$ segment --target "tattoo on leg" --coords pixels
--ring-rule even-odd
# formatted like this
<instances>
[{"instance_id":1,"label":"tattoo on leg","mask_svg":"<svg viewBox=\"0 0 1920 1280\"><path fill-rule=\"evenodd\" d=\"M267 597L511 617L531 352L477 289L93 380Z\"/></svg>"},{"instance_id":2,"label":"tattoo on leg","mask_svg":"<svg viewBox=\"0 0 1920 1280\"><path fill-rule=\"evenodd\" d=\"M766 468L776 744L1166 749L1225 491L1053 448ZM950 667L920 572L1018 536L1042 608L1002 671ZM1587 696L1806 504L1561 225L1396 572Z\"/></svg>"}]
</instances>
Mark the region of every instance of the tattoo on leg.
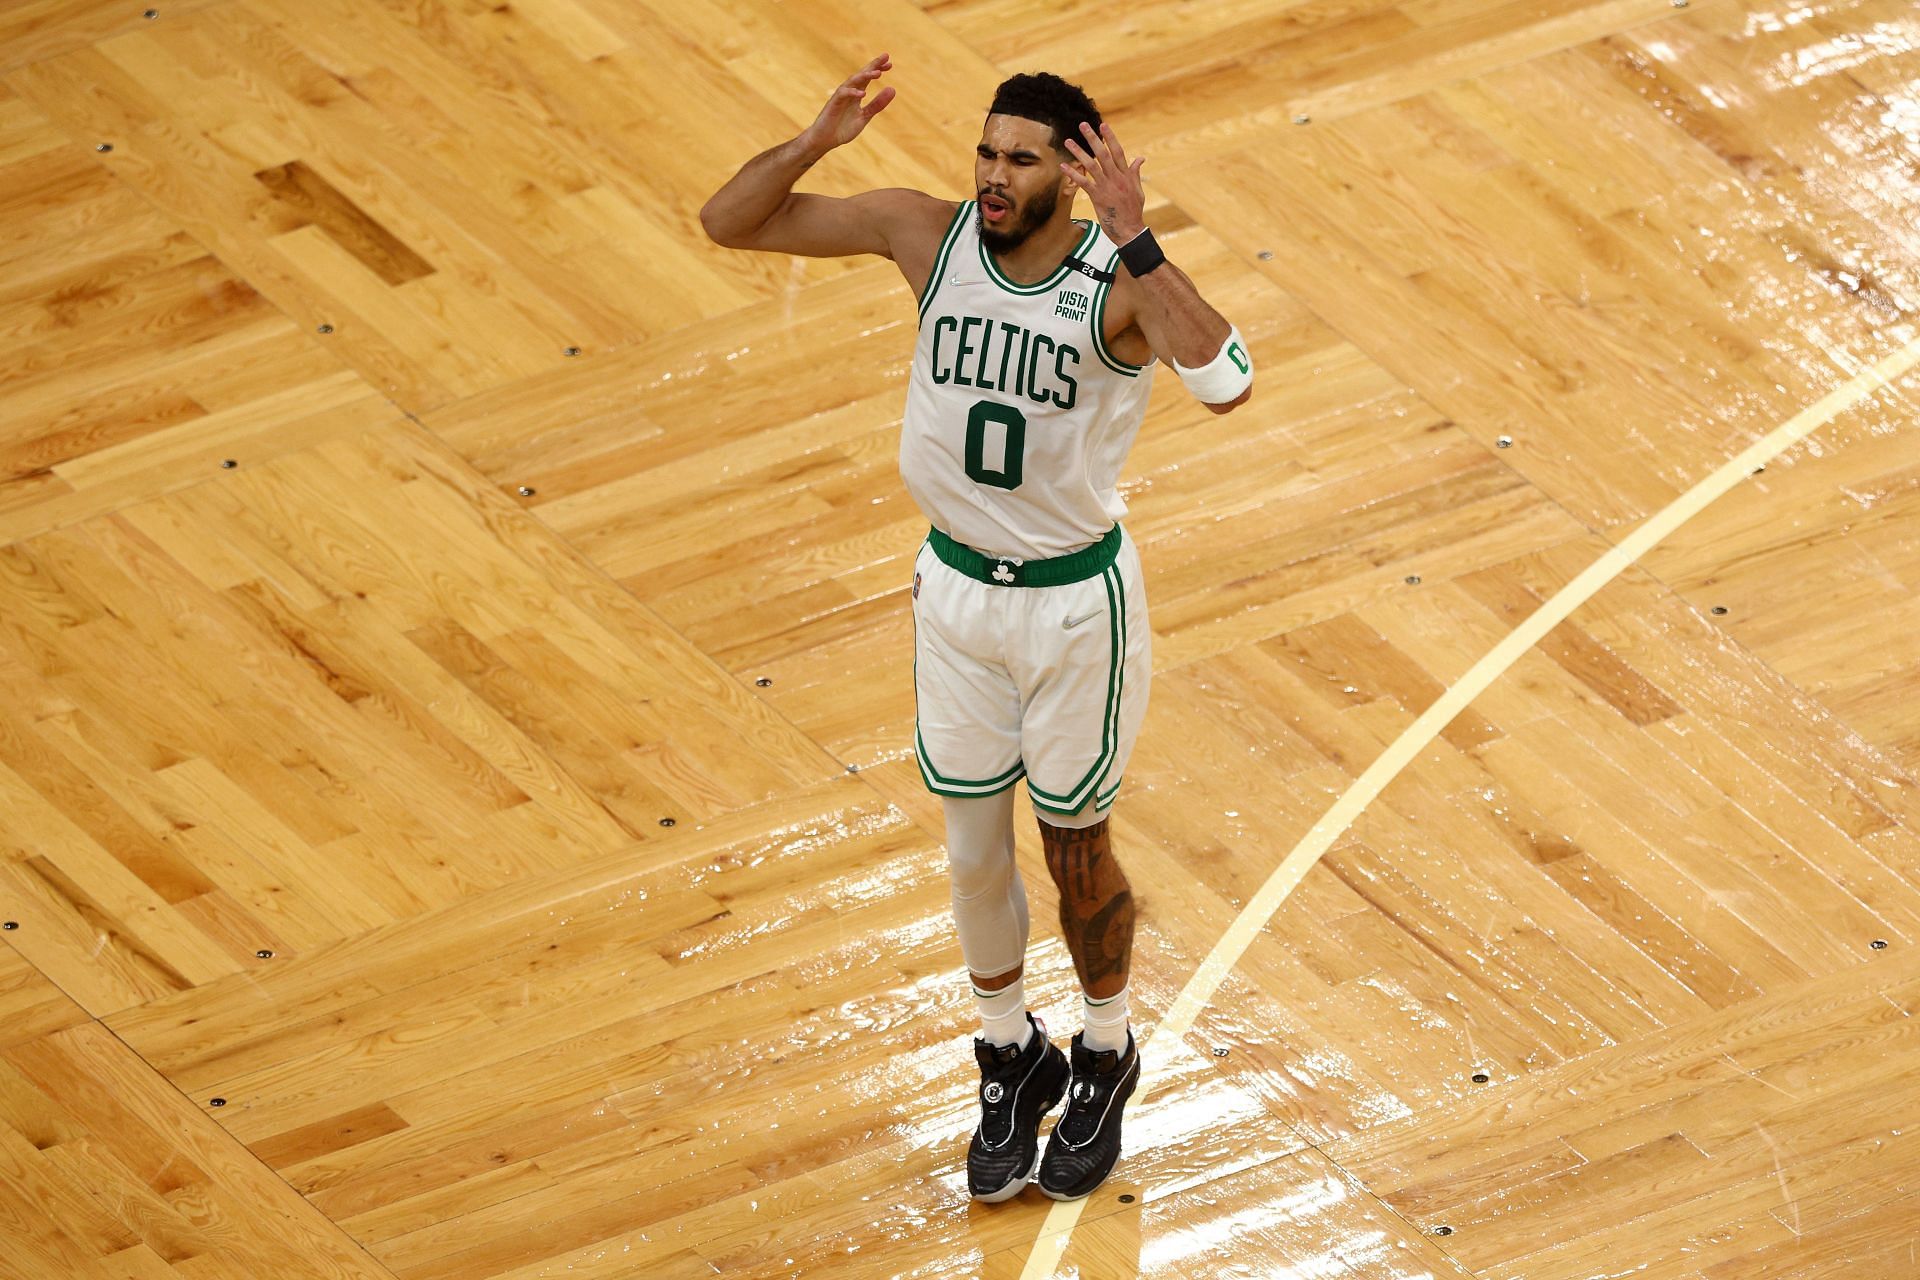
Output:
<instances>
[{"instance_id":1,"label":"tattoo on leg","mask_svg":"<svg viewBox=\"0 0 1920 1280\"><path fill-rule=\"evenodd\" d=\"M1091 989L1116 974L1124 985L1129 971L1131 946L1134 924L1134 910L1130 890L1121 890L1084 923L1081 945L1076 958L1084 957L1085 983L1092 995Z\"/></svg>"},{"instance_id":2,"label":"tattoo on leg","mask_svg":"<svg viewBox=\"0 0 1920 1280\"><path fill-rule=\"evenodd\" d=\"M1110 852L1107 821L1082 829L1057 828L1041 823L1048 866L1060 894L1060 923L1081 980L1089 995L1099 998L1115 994L1128 978L1135 914L1129 883Z\"/></svg>"},{"instance_id":3,"label":"tattoo on leg","mask_svg":"<svg viewBox=\"0 0 1920 1280\"><path fill-rule=\"evenodd\" d=\"M1108 861L1108 823L1104 820L1082 829L1052 827L1042 822L1043 843L1049 868L1062 893L1063 904L1069 895L1079 900L1093 896L1097 878L1104 869L1102 863Z\"/></svg>"}]
</instances>

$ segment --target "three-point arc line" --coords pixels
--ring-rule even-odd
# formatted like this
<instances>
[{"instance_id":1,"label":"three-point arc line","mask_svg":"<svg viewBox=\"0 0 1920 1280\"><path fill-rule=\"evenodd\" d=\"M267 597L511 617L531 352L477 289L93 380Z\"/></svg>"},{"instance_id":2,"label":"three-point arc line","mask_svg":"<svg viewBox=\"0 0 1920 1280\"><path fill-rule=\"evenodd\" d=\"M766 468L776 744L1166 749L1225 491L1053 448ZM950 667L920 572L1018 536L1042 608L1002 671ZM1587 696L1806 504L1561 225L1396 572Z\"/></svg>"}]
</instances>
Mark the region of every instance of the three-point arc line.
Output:
<instances>
[{"instance_id":1,"label":"three-point arc line","mask_svg":"<svg viewBox=\"0 0 1920 1280\"><path fill-rule=\"evenodd\" d=\"M1539 640L1664 538L1757 469L1876 390L1890 386L1920 362L1920 340L1915 340L1852 378L1736 455L1602 554L1489 651L1404 730L1312 826L1233 921L1179 993L1149 1039L1169 1043L1182 1038L1225 977L1305 875L1350 824L1439 732ZM1019 1280L1045 1280L1055 1274L1086 1201L1054 1202ZM1140 1101L1151 1094L1167 1073L1150 1071L1142 1082Z\"/></svg>"}]
</instances>

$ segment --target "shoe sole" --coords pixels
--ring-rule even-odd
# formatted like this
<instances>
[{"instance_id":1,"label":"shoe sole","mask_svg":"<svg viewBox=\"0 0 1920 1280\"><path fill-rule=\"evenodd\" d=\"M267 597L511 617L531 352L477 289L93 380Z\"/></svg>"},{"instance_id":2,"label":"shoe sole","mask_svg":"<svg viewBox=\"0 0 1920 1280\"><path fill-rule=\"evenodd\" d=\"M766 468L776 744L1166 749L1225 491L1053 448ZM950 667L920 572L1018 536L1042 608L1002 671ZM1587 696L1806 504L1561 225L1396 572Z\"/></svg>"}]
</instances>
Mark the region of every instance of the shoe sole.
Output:
<instances>
[{"instance_id":1,"label":"shoe sole","mask_svg":"<svg viewBox=\"0 0 1920 1280\"><path fill-rule=\"evenodd\" d=\"M1017 1196L1031 1182L1037 1171L1042 1155L1042 1149L1036 1133L1036 1144L1033 1158L1025 1172L999 1190L986 1194L972 1193L972 1198L983 1203L999 1203ZM1063 1099L1069 1081L1064 1077L1036 1117L1036 1131L1039 1123Z\"/></svg>"},{"instance_id":2,"label":"shoe sole","mask_svg":"<svg viewBox=\"0 0 1920 1280\"><path fill-rule=\"evenodd\" d=\"M1100 1184L1096 1183L1094 1187L1085 1192L1074 1194L1059 1193L1049 1190L1044 1187L1039 1188L1043 1194L1053 1200L1060 1202L1067 1202L1084 1199L1091 1194L1093 1190L1097 1190ZM1105 1180L1104 1174L1101 1181Z\"/></svg>"}]
</instances>

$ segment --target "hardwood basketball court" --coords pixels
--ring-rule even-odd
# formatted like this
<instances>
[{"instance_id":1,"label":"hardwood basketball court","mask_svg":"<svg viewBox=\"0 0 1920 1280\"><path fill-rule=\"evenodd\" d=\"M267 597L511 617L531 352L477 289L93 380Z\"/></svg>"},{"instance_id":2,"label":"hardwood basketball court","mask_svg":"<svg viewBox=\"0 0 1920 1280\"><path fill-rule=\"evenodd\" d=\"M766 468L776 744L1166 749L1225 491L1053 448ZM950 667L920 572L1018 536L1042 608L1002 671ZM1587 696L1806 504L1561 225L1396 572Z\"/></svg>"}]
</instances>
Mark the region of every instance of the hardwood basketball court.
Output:
<instances>
[{"instance_id":1,"label":"hardwood basketball court","mask_svg":"<svg viewBox=\"0 0 1920 1280\"><path fill-rule=\"evenodd\" d=\"M0 0L0 918L0 1268L5 1280L681 1280L696 1277L1347 1277L1458 1280L1913 1280L1920 1275L1920 790L1920 15L1897 0L1082 0L156 0ZM1255 399L1215 418L1163 370L1126 478L1155 631L1154 699L1113 824L1142 911L1131 990L1147 1071L1115 1177L1079 1207L966 1199L975 1019L949 917L940 809L913 765L909 561L926 529L893 471L915 305L890 262L760 257L707 244L696 211L738 164L805 125L835 82L884 49L899 100L807 184L834 193L899 184L964 198L983 107L1005 74L1047 68L1085 85L1145 170L1160 241L1253 346ZM1076 1028L1078 993L1024 799L1021 840L1036 929L1027 990L1059 1036Z\"/></svg>"}]
</instances>

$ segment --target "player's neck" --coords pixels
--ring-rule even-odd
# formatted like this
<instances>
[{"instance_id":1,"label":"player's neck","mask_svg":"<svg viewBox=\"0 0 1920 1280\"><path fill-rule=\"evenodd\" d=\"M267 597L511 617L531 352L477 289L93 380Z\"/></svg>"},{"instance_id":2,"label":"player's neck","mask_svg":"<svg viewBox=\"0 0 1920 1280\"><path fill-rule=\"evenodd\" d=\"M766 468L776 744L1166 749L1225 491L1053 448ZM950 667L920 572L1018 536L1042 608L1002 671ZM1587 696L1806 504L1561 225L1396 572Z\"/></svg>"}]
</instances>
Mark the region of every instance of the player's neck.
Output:
<instances>
[{"instance_id":1,"label":"player's neck","mask_svg":"<svg viewBox=\"0 0 1920 1280\"><path fill-rule=\"evenodd\" d=\"M1078 243L1084 233L1082 228L1073 223L1070 210L1058 214L1014 249L1004 253L991 251L1002 273L1017 284L1035 284L1050 277Z\"/></svg>"}]
</instances>

